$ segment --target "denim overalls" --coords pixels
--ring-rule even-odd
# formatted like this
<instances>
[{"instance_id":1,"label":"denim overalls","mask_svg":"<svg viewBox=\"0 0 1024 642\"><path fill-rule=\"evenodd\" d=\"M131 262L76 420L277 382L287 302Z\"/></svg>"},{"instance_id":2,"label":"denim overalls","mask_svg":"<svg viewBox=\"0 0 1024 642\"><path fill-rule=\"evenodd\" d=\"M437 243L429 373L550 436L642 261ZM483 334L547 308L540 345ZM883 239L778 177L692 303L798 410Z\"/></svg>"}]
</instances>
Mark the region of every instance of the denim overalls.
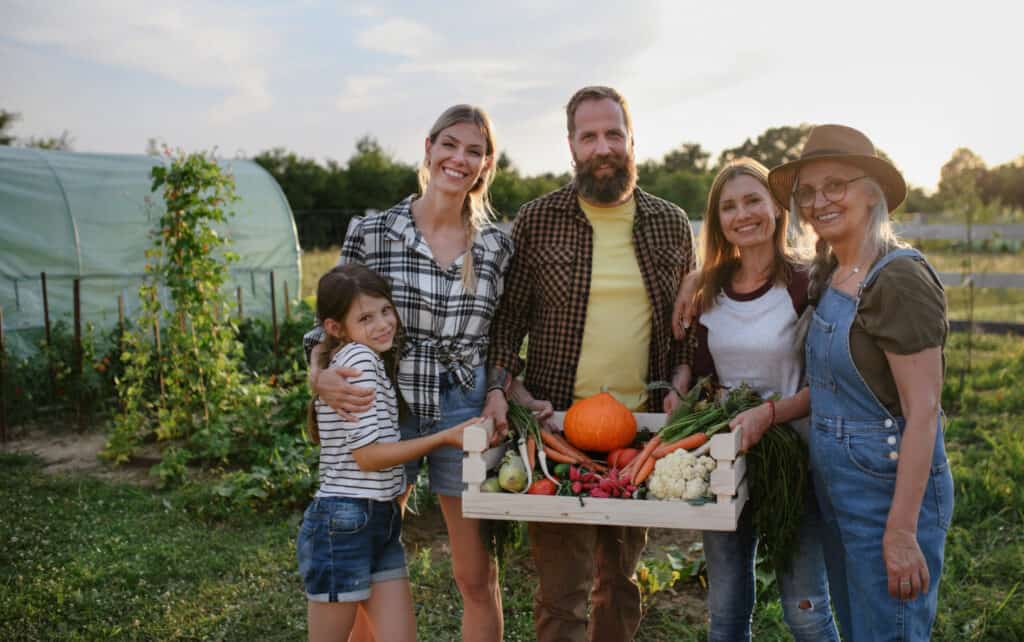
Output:
<instances>
[{"instance_id":1,"label":"denim overalls","mask_svg":"<svg viewBox=\"0 0 1024 642\"><path fill-rule=\"evenodd\" d=\"M891 415L870 390L854 364L849 345L850 330L856 315L861 293L894 258L909 256L925 261L916 250L900 248L879 259L865 277L855 298L833 288L827 289L816 307L806 341L807 376L811 393L811 416L810 455L818 501L826 524L825 553L833 607L845 639L852 642L899 640L928 640L936 611L939 582L942 570L944 545L953 510L953 484L944 449L941 412L929 478L919 513L917 539L931 574L929 591L912 601L896 600L888 594L886 569L882 553L882 539L893 496L905 418ZM927 267L938 282L933 268Z\"/></svg>"}]
</instances>

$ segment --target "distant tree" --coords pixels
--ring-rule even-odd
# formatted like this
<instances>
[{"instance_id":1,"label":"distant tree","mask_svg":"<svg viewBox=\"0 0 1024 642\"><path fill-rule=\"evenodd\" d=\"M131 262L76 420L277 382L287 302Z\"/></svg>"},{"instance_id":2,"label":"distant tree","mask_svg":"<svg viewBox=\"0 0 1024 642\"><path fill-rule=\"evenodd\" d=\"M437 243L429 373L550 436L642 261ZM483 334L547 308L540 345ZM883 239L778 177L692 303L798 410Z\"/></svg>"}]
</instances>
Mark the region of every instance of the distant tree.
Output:
<instances>
[{"instance_id":1,"label":"distant tree","mask_svg":"<svg viewBox=\"0 0 1024 642\"><path fill-rule=\"evenodd\" d=\"M18 120L20 120L20 114L2 109L0 109L0 145L12 145L17 138L7 133L7 130Z\"/></svg>"},{"instance_id":2,"label":"distant tree","mask_svg":"<svg viewBox=\"0 0 1024 642\"><path fill-rule=\"evenodd\" d=\"M795 126L786 126L770 128L764 132L755 140L747 139L737 147L724 150L720 155L718 161L719 167L736 158L745 156L754 158L770 168L797 159L811 129L811 125L805 123Z\"/></svg>"},{"instance_id":3,"label":"distant tree","mask_svg":"<svg viewBox=\"0 0 1024 642\"><path fill-rule=\"evenodd\" d=\"M994 167L979 177L981 196L986 203L998 204L1019 210L1024 210L1024 155L1013 161Z\"/></svg>"},{"instance_id":4,"label":"distant tree","mask_svg":"<svg viewBox=\"0 0 1024 642\"><path fill-rule=\"evenodd\" d=\"M301 158L283 148L278 147L261 153L252 159L271 174L282 188L293 210L306 210L323 208L321 197L327 181L327 171L311 159Z\"/></svg>"},{"instance_id":5,"label":"distant tree","mask_svg":"<svg viewBox=\"0 0 1024 642\"><path fill-rule=\"evenodd\" d=\"M710 153L704 150L700 144L689 142L681 145L665 154L663 161L664 168L668 171L688 171L694 173L702 173L707 172Z\"/></svg>"},{"instance_id":6,"label":"distant tree","mask_svg":"<svg viewBox=\"0 0 1024 642\"><path fill-rule=\"evenodd\" d=\"M57 137L30 137L22 142L24 147L59 151L72 151L74 139L66 129Z\"/></svg>"},{"instance_id":7,"label":"distant tree","mask_svg":"<svg viewBox=\"0 0 1024 642\"><path fill-rule=\"evenodd\" d=\"M359 209L382 209L387 208L408 195L417 191L418 187L415 167L396 161L390 154L385 152L374 137L367 135L357 141L355 154L349 159L345 173L347 190L345 207Z\"/></svg>"},{"instance_id":8,"label":"distant tree","mask_svg":"<svg viewBox=\"0 0 1024 642\"><path fill-rule=\"evenodd\" d=\"M920 187L912 186L908 186L908 191L906 199L901 206L902 211L910 213L936 213L941 210L941 206L937 203L934 195L930 196L925 193Z\"/></svg>"},{"instance_id":9,"label":"distant tree","mask_svg":"<svg viewBox=\"0 0 1024 642\"><path fill-rule=\"evenodd\" d=\"M500 151L496 164L496 168L498 171L505 170L512 168L513 164L511 159L505 151Z\"/></svg>"},{"instance_id":10,"label":"distant tree","mask_svg":"<svg viewBox=\"0 0 1024 642\"><path fill-rule=\"evenodd\" d=\"M987 172L987 167L981 157L967 147L956 148L949 160L941 167L937 201L945 208L957 208L962 209L965 202L980 198L979 186ZM970 198L963 198L969 194Z\"/></svg>"},{"instance_id":11,"label":"distant tree","mask_svg":"<svg viewBox=\"0 0 1024 642\"><path fill-rule=\"evenodd\" d=\"M668 171L663 164L653 161L647 161L638 165L638 186L642 189L676 204L683 208L691 218L702 218L708 191L713 175L708 172L697 172L685 170Z\"/></svg>"}]
</instances>

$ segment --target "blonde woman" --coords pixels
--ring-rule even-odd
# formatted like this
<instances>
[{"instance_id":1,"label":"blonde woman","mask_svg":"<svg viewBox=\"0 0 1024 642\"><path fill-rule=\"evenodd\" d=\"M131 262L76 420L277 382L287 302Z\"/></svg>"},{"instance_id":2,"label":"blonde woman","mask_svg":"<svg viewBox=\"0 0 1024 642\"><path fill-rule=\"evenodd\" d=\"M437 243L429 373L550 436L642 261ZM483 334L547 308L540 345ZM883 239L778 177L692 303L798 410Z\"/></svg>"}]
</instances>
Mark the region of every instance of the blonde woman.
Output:
<instances>
[{"instance_id":1,"label":"blonde woman","mask_svg":"<svg viewBox=\"0 0 1024 642\"><path fill-rule=\"evenodd\" d=\"M790 206L817 236L816 255L809 273L809 323L805 346L811 410L810 452L818 500L826 524L825 553L834 607L846 640L927 640L935 617L945 541L953 510L953 483L944 449L940 406L947 324L943 289L937 275L921 255L898 240L889 228L889 214L906 196L905 180L892 164L879 156L870 140L862 132L840 125L822 125L812 130L799 159L773 169L768 179L775 197Z\"/></svg>"},{"instance_id":2,"label":"blonde woman","mask_svg":"<svg viewBox=\"0 0 1024 642\"><path fill-rule=\"evenodd\" d=\"M478 415L492 416L499 425L505 422L504 396L488 394L488 378L485 369L490 325L512 252L512 241L491 222L488 189L494 177L496 148L490 120L481 108L456 104L438 117L424 143L424 159L420 172L421 194L411 196L386 211L362 219L352 226L342 249L340 263L361 262L389 279L397 311L405 329L396 380L406 410L400 423L403 440L434 434ZM450 446L433 451L426 457L430 489L438 495L448 532L455 580L463 600L462 639L495 642L502 638L503 621L496 565L479 534L479 521L462 517L462 451ZM344 416L370 408L374 391L348 384L345 370L321 370L311 366L311 382L320 399ZM406 464L406 481L411 485L418 475L421 461ZM317 345L320 339L316 330L307 336L307 346Z\"/></svg>"}]
</instances>

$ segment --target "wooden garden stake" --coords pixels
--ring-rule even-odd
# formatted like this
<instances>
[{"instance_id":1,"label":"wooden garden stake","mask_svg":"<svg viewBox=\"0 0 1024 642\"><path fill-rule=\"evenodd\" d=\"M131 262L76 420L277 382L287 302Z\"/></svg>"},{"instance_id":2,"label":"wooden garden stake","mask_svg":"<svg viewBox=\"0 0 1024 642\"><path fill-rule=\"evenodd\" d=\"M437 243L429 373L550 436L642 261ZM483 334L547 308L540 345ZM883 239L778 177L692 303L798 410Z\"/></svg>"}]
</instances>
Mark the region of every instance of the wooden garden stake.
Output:
<instances>
[{"instance_id":1,"label":"wooden garden stake","mask_svg":"<svg viewBox=\"0 0 1024 642\"><path fill-rule=\"evenodd\" d=\"M238 319L240 323L244 317L243 308L243 289L240 285L236 289L237 304L238 312Z\"/></svg>"},{"instance_id":2,"label":"wooden garden stake","mask_svg":"<svg viewBox=\"0 0 1024 642\"><path fill-rule=\"evenodd\" d=\"M162 355L160 337L160 332L159 317L155 317L153 324L153 331L155 346L157 369L157 374L161 400L164 398L164 383L162 371Z\"/></svg>"},{"instance_id":3,"label":"wooden garden stake","mask_svg":"<svg viewBox=\"0 0 1024 642\"><path fill-rule=\"evenodd\" d=\"M7 443L6 401L4 395L4 373L6 362L5 343L4 339L3 320L3 309L0 305L0 439L3 443Z\"/></svg>"},{"instance_id":4,"label":"wooden garden stake","mask_svg":"<svg viewBox=\"0 0 1024 642\"><path fill-rule=\"evenodd\" d=\"M287 279L283 281L284 299L284 311L286 323L291 320L290 309L290 301L288 284Z\"/></svg>"},{"instance_id":5,"label":"wooden garden stake","mask_svg":"<svg viewBox=\"0 0 1024 642\"><path fill-rule=\"evenodd\" d=\"M83 357L80 299L80 279L73 279L73 322L74 328L73 351L73 375L76 381L75 408L77 428L80 432L84 427L83 421L81 384L83 377Z\"/></svg>"},{"instance_id":6,"label":"wooden garden stake","mask_svg":"<svg viewBox=\"0 0 1024 642\"><path fill-rule=\"evenodd\" d=\"M271 303L272 323L274 350L275 358L279 353L279 331L277 321L275 282L275 276L274 271L270 271L270 293Z\"/></svg>"},{"instance_id":7,"label":"wooden garden stake","mask_svg":"<svg viewBox=\"0 0 1024 642\"><path fill-rule=\"evenodd\" d=\"M41 281L41 289L43 305L44 321L44 333L47 350L47 364L49 376L51 400L55 397L56 385L56 373L50 358L51 338L51 329L48 304L48 293L46 273L42 271L40 275Z\"/></svg>"}]
</instances>

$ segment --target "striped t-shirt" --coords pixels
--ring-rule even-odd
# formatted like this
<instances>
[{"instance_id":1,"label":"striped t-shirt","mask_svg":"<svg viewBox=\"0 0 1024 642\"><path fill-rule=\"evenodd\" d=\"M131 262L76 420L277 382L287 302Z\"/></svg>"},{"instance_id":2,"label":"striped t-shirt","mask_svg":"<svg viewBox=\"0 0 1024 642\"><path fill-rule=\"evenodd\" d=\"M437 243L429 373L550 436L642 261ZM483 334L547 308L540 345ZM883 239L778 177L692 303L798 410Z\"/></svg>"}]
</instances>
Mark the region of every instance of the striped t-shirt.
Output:
<instances>
[{"instance_id":1,"label":"striped t-shirt","mask_svg":"<svg viewBox=\"0 0 1024 642\"><path fill-rule=\"evenodd\" d=\"M401 495L405 486L403 466L399 465L379 471L364 472L360 469L353 455L353 451L373 443L394 443L400 439L396 393L380 357L368 347L357 343L349 343L340 349L331 360L330 367L345 367L360 370L363 374L348 380L352 385L373 387L376 391L374 405L365 412L358 414L355 422L344 421L334 410L317 398L315 405L316 417L320 437L319 482L317 497L340 496L389 500Z\"/></svg>"}]
</instances>

